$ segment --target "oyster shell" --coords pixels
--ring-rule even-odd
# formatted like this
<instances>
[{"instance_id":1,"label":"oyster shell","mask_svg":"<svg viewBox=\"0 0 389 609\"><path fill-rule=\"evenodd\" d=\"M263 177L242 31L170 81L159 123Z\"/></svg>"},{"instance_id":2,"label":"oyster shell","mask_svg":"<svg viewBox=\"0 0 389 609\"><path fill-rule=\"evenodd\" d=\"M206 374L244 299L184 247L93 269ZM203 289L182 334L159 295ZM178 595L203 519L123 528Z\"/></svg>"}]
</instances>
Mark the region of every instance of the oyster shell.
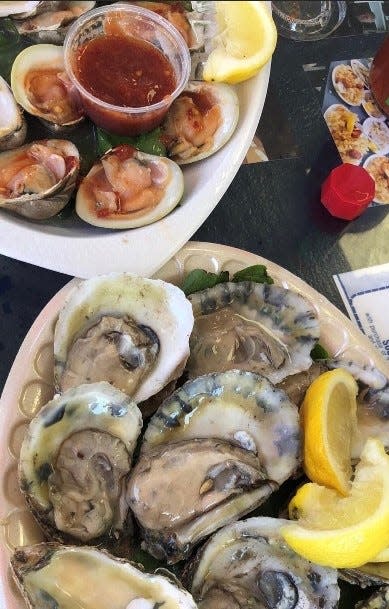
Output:
<instances>
[{"instance_id":1,"label":"oyster shell","mask_svg":"<svg viewBox=\"0 0 389 609\"><path fill-rule=\"evenodd\" d=\"M26 122L21 111L14 98L11 90L6 81L0 75L0 151L12 149L22 145L26 137L27 129Z\"/></svg>"},{"instance_id":2,"label":"oyster shell","mask_svg":"<svg viewBox=\"0 0 389 609\"><path fill-rule=\"evenodd\" d=\"M80 16L95 7L96 2L92 1L64 1L53 3L56 6L48 7L47 11L29 17L21 21L16 21L15 25L20 35L26 35L37 43L43 43L62 44L71 23Z\"/></svg>"},{"instance_id":3,"label":"oyster shell","mask_svg":"<svg viewBox=\"0 0 389 609\"><path fill-rule=\"evenodd\" d=\"M55 539L87 542L105 539L108 544L116 544L118 539L131 531L131 520L128 516L128 506L125 495L125 479L131 467L131 460L142 425L141 413L134 402L127 396L107 383L103 382L78 387L58 396L46 405L31 422L21 448L19 468L20 486L30 508L45 532Z\"/></svg>"},{"instance_id":4,"label":"oyster shell","mask_svg":"<svg viewBox=\"0 0 389 609\"><path fill-rule=\"evenodd\" d=\"M164 281L141 278L129 273L113 273L84 281L73 291L61 311L56 325L54 343L55 367L55 384L59 391L87 382L106 380L133 397L136 402L140 402L157 393L172 380L180 377L189 353L189 337L193 324L193 316L190 304L180 289Z\"/></svg>"},{"instance_id":5,"label":"oyster shell","mask_svg":"<svg viewBox=\"0 0 389 609\"><path fill-rule=\"evenodd\" d=\"M312 305L300 294L278 286L248 282L234 283L230 282L217 285L212 288L190 295L189 299L192 304L195 322L190 341L191 354L187 366L189 377L195 377L204 373L239 368L265 375L272 383L278 383L288 376L308 369L312 364L310 353L319 338L320 330L316 312Z\"/></svg>"},{"instance_id":6,"label":"oyster shell","mask_svg":"<svg viewBox=\"0 0 389 609\"><path fill-rule=\"evenodd\" d=\"M367 599L360 601L355 605L355 609L389 609L389 586L383 586L377 590Z\"/></svg>"},{"instance_id":7,"label":"oyster shell","mask_svg":"<svg viewBox=\"0 0 389 609\"><path fill-rule=\"evenodd\" d=\"M42 120L50 127L56 130L74 126L84 119L79 100L78 94L68 79L65 71L62 47L49 44L39 44L28 47L20 52L14 61L11 72L11 87L16 100L26 111Z\"/></svg>"},{"instance_id":8,"label":"oyster shell","mask_svg":"<svg viewBox=\"0 0 389 609\"><path fill-rule=\"evenodd\" d=\"M204 159L219 150L231 137L237 125L239 114L239 102L235 90L227 84L219 83L208 83L192 81L174 101L162 126L163 132L163 138L167 148L168 156L181 165Z\"/></svg>"},{"instance_id":9,"label":"oyster shell","mask_svg":"<svg viewBox=\"0 0 389 609\"><path fill-rule=\"evenodd\" d=\"M46 543L17 549L12 557L11 564L14 577L30 609L47 609L55 607L59 609L72 609L84 607L96 609L155 609L159 607L169 609L196 609L196 605L190 593L179 587L166 577L145 573L128 561L111 556L106 552L90 547L59 546L53 543Z\"/></svg>"},{"instance_id":10,"label":"oyster shell","mask_svg":"<svg viewBox=\"0 0 389 609\"><path fill-rule=\"evenodd\" d=\"M299 424L297 409L282 391L275 389L268 380L253 373L236 370L218 374L211 374L188 382L165 401L152 418L147 428L141 448L141 455L129 478L128 495L132 511L141 527L145 548L154 556L173 563L186 557L195 544L218 528L248 513L258 506L297 469L300 459Z\"/></svg>"},{"instance_id":11,"label":"oyster shell","mask_svg":"<svg viewBox=\"0 0 389 609\"><path fill-rule=\"evenodd\" d=\"M184 188L183 174L178 165L169 159L140 152L127 145L122 145L107 152L92 168L79 187L76 202L76 212L85 221L92 225L116 229L132 228L146 225L156 221L168 214L179 202L182 196Z\"/></svg>"},{"instance_id":12,"label":"oyster shell","mask_svg":"<svg viewBox=\"0 0 389 609\"><path fill-rule=\"evenodd\" d=\"M53 216L63 209L68 202L75 187L80 165L79 152L72 142L65 140L56 139L33 142L17 149L0 153L0 207L31 219L38 220L45 219Z\"/></svg>"},{"instance_id":13,"label":"oyster shell","mask_svg":"<svg viewBox=\"0 0 389 609\"><path fill-rule=\"evenodd\" d=\"M38 10L44 2L40 1L29 1L19 0L17 1L2 1L0 4L0 18L5 17L11 16L17 19L21 19L27 16L35 14L39 11Z\"/></svg>"},{"instance_id":14,"label":"oyster shell","mask_svg":"<svg viewBox=\"0 0 389 609\"><path fill-rule=\"evenodd\" d=\"M340 596L336 570L319 566L297 555L286 545L279 533L279 529L287 520L262 517L244 520L223 528L211 538L192 561L186 571L186 576L191 582L190 589L200 609L244 609L248 607L255 609L316 609L332 609L336 607Z\"/></svg>"}]
</instances>

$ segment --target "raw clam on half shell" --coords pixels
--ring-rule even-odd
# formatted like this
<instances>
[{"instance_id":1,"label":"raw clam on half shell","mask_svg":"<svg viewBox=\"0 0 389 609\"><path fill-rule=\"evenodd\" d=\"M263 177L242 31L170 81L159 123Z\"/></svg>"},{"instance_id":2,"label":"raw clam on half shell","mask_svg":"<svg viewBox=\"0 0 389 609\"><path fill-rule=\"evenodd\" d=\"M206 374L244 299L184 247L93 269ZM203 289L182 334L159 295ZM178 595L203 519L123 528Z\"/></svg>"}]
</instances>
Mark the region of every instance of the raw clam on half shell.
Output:
<instances>
[{"instance_id":1,"label":"raw clam on half shell","mask_svg":"<svg viewBox=\"0 0 389 609\"><path fill-rule=\"evenodd\" d=\"M227 84L219 83L208 83L192 81L174 101L162 126L163 132L163 138L167 148L169 157L181 165L191 163L206 158L221 148L232 135L237 125L239 114L239 102L235 90Z\"/></svg>"},{"instance_id":2,"label":"raw clam on half shell","mask_svg":"<svg viewBox=\"0 0 389 609\"><path fill-rule=\"evenodd\" d=\"M26 137L27 130L27 126L21 110L15 100L11 90L6 81L0 75L0 151L12 149L22 145Z\"/></svg>"},{"instance_id":3,"label":"raw clam on half shell","mask_svg":"<svg viewBox=\"0 0 389 609\"><path fill-rule=\"evenodd\" d=\"M182 196L184 188L183 174L178 165L169 159L141 152L127 145L122 145L107 152L92 168L79 187L76 200L76 212L84 221L96 226L118 229L123 228L133 228L146 225L156 221L168 214L179 202Z\"/></svg>"},{"instance_id":4,"label":"raw clam on half shell","mask_svg":"<svg viewBox=\"0 0 389 609\"><path fill-rule=\"evenodd\" d=\"M142 425L142 416L135 403L127 396L106 382L80 386L56 397L43 408L31 422L21 448L19 468L20 487L32 512L49 538L87 543L104 541L106 545L114 546L124 537L131 538L132 522L126 497L126 478L130 470L132 457Z\"/></svg>"},{"instance_id":5,"label":"raw clam on half shell","mask_svg":"<svg viewBox=\"0 0 389 609\"><path fill-rule=\"evenodd\" d=\"M14 577L30 609L92 609L198 609L190 593L179 586L166 576L145 573L129 562L112 556L106 552L90 547L60 546L54 543L42 544L17 549L12 557L11 564Z\"/></svg>"},{"instance_id":6,"label":"raw clam on half shell","mask_svg":"<svg viewBox=\"0 0 389 609\"><path fill-rule=\"evenodd\" d=\"M43 120L48 126L57 130L78 124L84 117L79 101L78 95L68 79L65 71L62 47L49 44L39 44L28 47L20 52L14 61L11 73L11 87L16 100L27 112Z\"/></svg>"},{"instance_id":7,"label":"raw clam on half shell","mask_svg":"<svg viewBox=\"0 0 389 609\"><path fill-rule=\"evenodd\" d=\"M0 207L31 219L39 220L49 218L55 215L66 206L75 187L80 165L79 152L73 143L66 140L55 139L36 141L16 149L0 153Z\"/></svg>"},{"instance_id":8,"label":"raw clam on half shell","mask_svg":"<svg viewBox=\"0 0 389 609\"><path fill-rule=\"evenodd\" d=\"M147 279L128 273L114 273L86 280L75 288L61 311L56 325L54 343L55 367L55 383L58 390L63 391L82 383L106 380L132 397L138 403L157 393L173 380L181 375L189 354L189 338L193 325L193 316L190 304L181 290L175 286L164 281Z\"/></svg>"}]
</instances>

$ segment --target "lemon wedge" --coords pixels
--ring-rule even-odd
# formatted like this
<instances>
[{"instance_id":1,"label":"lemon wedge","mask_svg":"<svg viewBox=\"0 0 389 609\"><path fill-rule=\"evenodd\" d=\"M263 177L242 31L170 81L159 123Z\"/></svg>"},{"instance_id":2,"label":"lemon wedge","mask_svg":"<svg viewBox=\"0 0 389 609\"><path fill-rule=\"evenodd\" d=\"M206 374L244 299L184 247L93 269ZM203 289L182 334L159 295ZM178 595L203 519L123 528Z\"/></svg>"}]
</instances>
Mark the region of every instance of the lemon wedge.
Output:
<instances>
[{"instance_id":1,"label":"lemon wedge","mask_svg":"<svg viewBox=\"0 0 389 609\"><path fill-rule=\"evenodd\" d=\"M299 517L298 522L285 525L281 530L281 534L293 550L307 559L322 565L338 568L351 568L361 566L376 556L389 545L389 456L385 452L383 444L377 439L369 438L366 443L361 455L361 459L356 468L350 495L344 498L334 490L312 483L302 486L290 504L290 515Z\"/></svg>"},{"instance_id":2,"label":"lemon wedge","mask_svg":"<svg viewBox=\"0 0 389 609\"><path fill-rule=\"evenodd\" d=\"M389 547L383 550L377 555L369 561L372 563L380 563L380 562L384 563L389 562Z\"/></svg>"},{"instance_id":3,"label":"lemon wedge","mask_svg":"<svg viewBox=\"0 0 389 609\"><path fill-rule=\"evenodd\" d=\"M216 16L218 31L216 38L216 47L210 54L204 66L203 77L205 81L224 82L234 84L250 78L256 74L267 62L271 57L275 49L277 38L277 32L267 2L257 1L231 1L220 1L216 3Z\"/></svg>"},{"instance_id":4,"label":"lemon wedge","mask_svg":"<svg viewBox=\"0 0 389 609\"><path fill-rule=\"evenodd\" d=\"M306 474L312 481L334 489L343 495L347 495L350 490L350 480L352 472L351 463L351 443L357 427L357 411L356 397L358 390L357 383L348 371L341 369L337 369L322 374L311 384L306 393L300 412L304 443L303 452L303 463Z\"/></svg>"}]
</instances>

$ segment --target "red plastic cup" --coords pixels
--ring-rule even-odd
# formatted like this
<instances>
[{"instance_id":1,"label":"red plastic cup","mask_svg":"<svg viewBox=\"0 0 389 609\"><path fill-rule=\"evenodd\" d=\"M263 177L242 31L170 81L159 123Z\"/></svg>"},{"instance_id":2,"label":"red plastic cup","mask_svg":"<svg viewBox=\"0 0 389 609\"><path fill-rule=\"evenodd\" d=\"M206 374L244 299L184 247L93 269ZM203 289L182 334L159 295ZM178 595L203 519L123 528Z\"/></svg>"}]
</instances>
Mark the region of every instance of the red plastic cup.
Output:
<instances>
[{"instance_id":1,"label":"red plastic cup","mask_svg":"<svg viewBox=\"0 0 389 609\"><path fill-rule=\"evenodd\" d=\"M353 220L363 213L374 198L375 192L375 183L373 179L364 168L347 163L345 163L332 170L328 177L322 185L321 192L321 201L332 216L347 220Z\"/></svg>"}]
</instances>

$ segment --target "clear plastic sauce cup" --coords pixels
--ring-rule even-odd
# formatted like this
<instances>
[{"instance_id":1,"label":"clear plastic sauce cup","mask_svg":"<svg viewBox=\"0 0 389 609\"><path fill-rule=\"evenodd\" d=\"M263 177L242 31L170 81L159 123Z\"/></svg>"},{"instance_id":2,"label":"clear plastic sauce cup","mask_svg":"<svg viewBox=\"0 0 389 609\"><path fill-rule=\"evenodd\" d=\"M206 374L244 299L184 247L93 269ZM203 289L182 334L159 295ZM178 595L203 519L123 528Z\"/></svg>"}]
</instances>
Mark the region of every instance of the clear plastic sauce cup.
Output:
<instances>
[{"instance_id":1,"label":"clear plastic sauce cup","mask_svg":"<svg viewBox=\"0 0 389 609\"><path fill-rule=\"evenodd\" d=\"M161 123L174 99L182 92L189 79L191 63L188 47L179 32L166 20L157 14L136 5L119 4L114 6L104 6L90 11L78 19L69 30L64 43L64 58L66 72L80 95L84 111L96 125L114 133L122 135L136 135L152 130ZM120 25L120 35L148 43L164 55L173 70L175 77L174 89L156 103L144 106L134 107L112 104L100 99L86 89L80 81L80 76L78 59L85 46L92 40L106 36L112 22Z\"/></svg>"}]
</instances>

